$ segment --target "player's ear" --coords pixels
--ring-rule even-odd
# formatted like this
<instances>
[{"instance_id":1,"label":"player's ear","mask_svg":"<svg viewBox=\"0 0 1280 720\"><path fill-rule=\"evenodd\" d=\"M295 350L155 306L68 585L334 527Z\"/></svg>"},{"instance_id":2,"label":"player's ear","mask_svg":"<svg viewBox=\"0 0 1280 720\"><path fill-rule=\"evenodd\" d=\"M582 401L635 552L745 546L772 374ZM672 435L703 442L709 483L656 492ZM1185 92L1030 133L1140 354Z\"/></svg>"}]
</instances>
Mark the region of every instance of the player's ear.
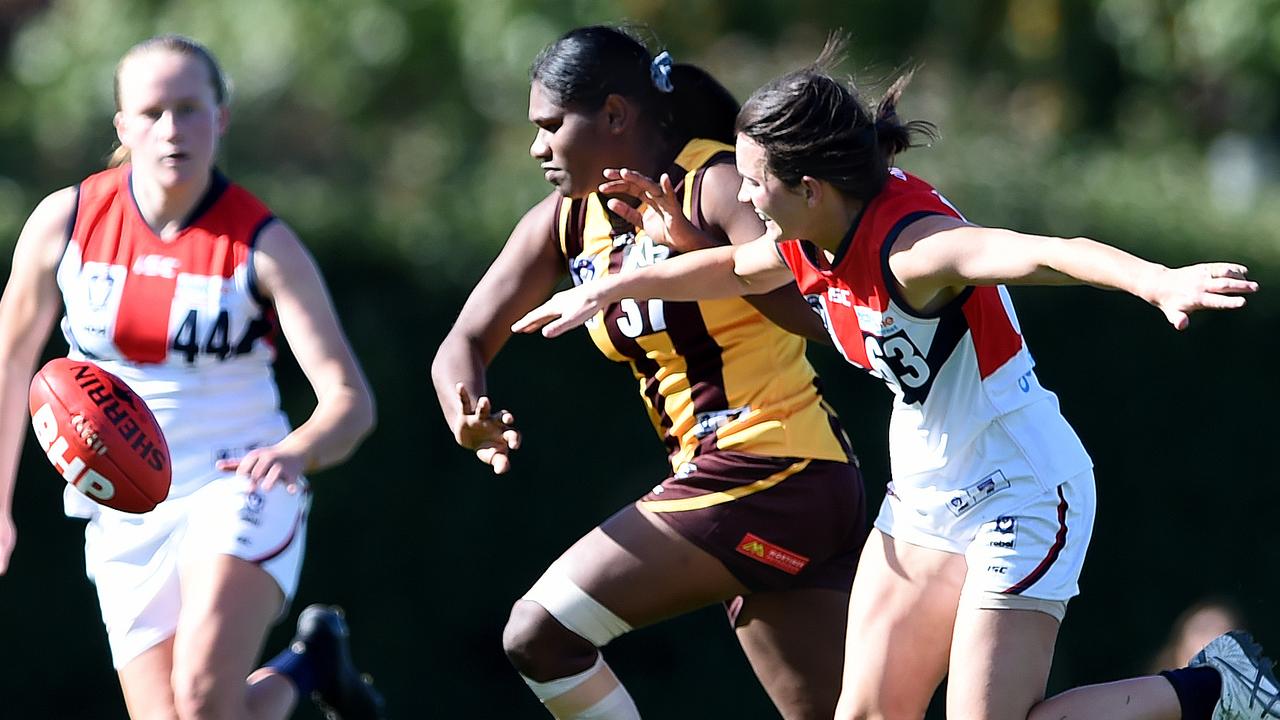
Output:
<instances>
[{"instance_id":1,"label":"player's ear","mask_svg":"<svg viewBox=\"0 0 1280 720\"><path fill-rule=\"evenodd\" d=\"M817 206L822 200L824 188L821 181L811 176L806 176L801 177L800 186L801 193L805 199L808 207L812 208Z\"/></svg>"},{"instance_id":2,"label":"player's ear","mask_svg":"<svg viewBox=\"0 0 1280 720\"><path fill-rule=\"evenodd\" d=\"M611 134L621 134L634 119L634 109L629 101L624 97L618 94L610 94L606 98L601 110L606 126Z\"/></svg>"}]
</instances>

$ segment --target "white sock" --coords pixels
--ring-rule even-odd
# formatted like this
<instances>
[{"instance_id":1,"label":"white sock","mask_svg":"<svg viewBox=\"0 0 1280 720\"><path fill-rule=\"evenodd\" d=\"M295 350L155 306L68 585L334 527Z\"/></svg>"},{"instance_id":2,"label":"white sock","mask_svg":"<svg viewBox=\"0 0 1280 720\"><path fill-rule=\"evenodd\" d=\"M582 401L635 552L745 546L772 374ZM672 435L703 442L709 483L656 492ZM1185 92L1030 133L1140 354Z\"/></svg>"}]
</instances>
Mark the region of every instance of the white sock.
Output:
<instances>
[{"instance_id":1,"label":"white sock","mask_svg":"<svg viewBox=\"0 0 1280 720\"><path fill-rule=\"evenodd\" d=\"M557 720L639 720L640 716L633 700L604 661L602 655L598 654L596 663L589 669L578 674L541 683L522 676L528 686Z\"/></svg>"}]
</instances>

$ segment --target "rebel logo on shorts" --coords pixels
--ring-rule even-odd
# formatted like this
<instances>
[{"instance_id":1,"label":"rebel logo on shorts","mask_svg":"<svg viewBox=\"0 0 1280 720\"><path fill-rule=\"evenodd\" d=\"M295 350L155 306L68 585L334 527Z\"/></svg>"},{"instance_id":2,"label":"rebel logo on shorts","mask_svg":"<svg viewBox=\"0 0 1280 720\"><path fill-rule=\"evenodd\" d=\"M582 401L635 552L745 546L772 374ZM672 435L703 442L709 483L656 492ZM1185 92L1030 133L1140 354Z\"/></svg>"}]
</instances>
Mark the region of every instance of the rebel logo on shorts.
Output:
<instances>
[{"instance_id":1,"label":"rebel logo on shorts","mask_svg":"<svg viewBox=\"0 0 1280 720\"><path fill-rule=\"evenodd\" d=\"M809 558L787 550L760 538L748 532L736 548L737 552L793 575L798 574L809 562Z\"/></svg>"},{"instance_id":2,"label":"rebel logo on shorts","mask_svg":"<svg viewBox=\"0 0 1280 720\"><path fill-rule=\"evenodd\" d=\"M1012 485L1001 470L996 470L988 475L978 482L968 487L954 492L953 496L947 502L948 509L958 517L966 512L976 505L1002 490L1008 489Z\"/></svg>"}]
</instances>

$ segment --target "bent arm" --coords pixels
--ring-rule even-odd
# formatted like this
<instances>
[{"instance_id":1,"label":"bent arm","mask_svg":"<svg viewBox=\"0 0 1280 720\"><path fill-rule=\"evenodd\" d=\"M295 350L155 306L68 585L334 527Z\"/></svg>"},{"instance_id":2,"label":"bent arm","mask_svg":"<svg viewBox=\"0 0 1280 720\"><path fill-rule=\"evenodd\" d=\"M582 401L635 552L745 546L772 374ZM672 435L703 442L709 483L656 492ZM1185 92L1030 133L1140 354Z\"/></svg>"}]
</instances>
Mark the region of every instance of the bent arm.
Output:
<instances>
[{"instance_id":1,"label":"bent arm","mask_svg":"<svg viewBox=\"0 0 1280 720\"><path fill-rule=\"evenodd\" d=\"M315 393L317 404L310 417L278 444L298 454L303 460L303 472L316 471L346 460L375 425L375 406L372 392L344 333L320 271L311 255L293 232L283 222L275 221L264 230L255 250L255 267L261 288L275 306L284 336Z\"/></svg>"},{"instance_id":2,"label":"bent arm","mask_svg":"<svg viewBox=\"0 0 1280 720\"><path fill-rule=\"evenodd\" d=\"M21 232L15 248L10 276L0 300L0 420L5 430L0 435L0 575L6 570L14 539L12 520L12 501L21 447L27 433L28 388L41 352L56 321L61 303L55 273L65 249L77 196L72 187L54 193L43 200L32 213Z\"/></svg>"},{"instance_id":3,"label":"bent arm","mask_svg":"<svg viewBox=\"0 0 1280 720\"><path fill-rule=\"evenodd\" d=\"M444 418L459 443L464 444L463 432L466 416L473 410L460 399L458 385L473 400L487 396L485 370L511 335L511 324L522 314L547 297L565 272L562 259L554 234L558 194L552 193L527 213L516 226L499 255L470 294L452 328L440 346L432 364L432 379Z\"/></svg>"}]
</instances>

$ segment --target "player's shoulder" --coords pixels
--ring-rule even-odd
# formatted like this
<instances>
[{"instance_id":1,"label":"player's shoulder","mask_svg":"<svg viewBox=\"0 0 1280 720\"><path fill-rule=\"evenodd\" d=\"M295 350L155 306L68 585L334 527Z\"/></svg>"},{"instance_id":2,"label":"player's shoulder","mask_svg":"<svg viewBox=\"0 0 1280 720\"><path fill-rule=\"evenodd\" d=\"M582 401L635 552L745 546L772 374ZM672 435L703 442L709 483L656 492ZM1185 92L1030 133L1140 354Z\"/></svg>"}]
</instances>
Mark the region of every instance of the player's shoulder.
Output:
<instances>
[{"instance_id":1,"label":"player's shoulder","mask_svg":"<svg viewBox=\"0 0 1280 720\"><path fill-rule=\"evenodd\" d=\"M936 192L934 186L926 180L916 175L907 172L897 167L890 167L886 181L885 192L897 195L906 195L916 193L932 194Z\"/></svg>"},{"instance_id":2,"label":"player's shoulder","mask_svg":"<svg viewBox=\"0 0 1280 720\"><path fill-rule=\"evenodd\" d=\"M32 211L23 229L22 242L32 249L39 247L38 254L41 266L54 266L61 257L75 220L79 198L78 186L69 186L55 191L43 198Z\"/></svg>"},{"instance_id":3,"label":"player's shoulder","mask_svg":"<svg viewBox=\"0 0 1280 720\"><path fill-rule=\"evenodd\" d=\"M69 222L76 208L79 192L79 185L74 185L58 189L48 194L39 202L30 215L32 220Z\"/></svg>"},{"instance_id":4,"label":"player's shoulder","mask_svg":"<svg viewBox=\"0 0 1280 720\"><path fill-rule=\"evenodd\" d=\"M265 223L269 218L273 218L274 214L268 205L253 192L239 183L232 181L215 169L210 193L215 196L215 204L218 210L224 213L251 223Z\"/></svg>"},{"instance_id":5,"label":"player's shoulder","mask_svg":"<svg viewBox=\"0 0 1280 720\"><path fill-rule=\"evenodd\" d=\"M722 226L732 218L739 214L753 213L748 206L738 201L738 197L742 180L730 155L730 160L710 164L702 167L696 188L690 190L696 193L697 209L709 225Z\"/></svg>"},{"instance_id":6,"label":"player's shoulder","mask_svg":"<svg viewBox=\"0 0 1280 720\"><path fill-rule=\"evenodd\" d=\"M512 232L512 239L525 238L549 239L558 242L558 231L562 215L572 204L573 200L563 195L558 190L554 190L526 211Z\"/></svg>"},{"instance_id":7,"label":"player's shoulder","mask_svg":"<svg viewBox=\"0 0 1280 720\"><path fill-rule=\"evenodd\" d=\"M959 215L958 211L948 203L932 184L921 178L891 166L884 188L873 201L868 213L880 220L895 223L904 216L921 212L933 214Z\"/></svg>"}]
</instances>

